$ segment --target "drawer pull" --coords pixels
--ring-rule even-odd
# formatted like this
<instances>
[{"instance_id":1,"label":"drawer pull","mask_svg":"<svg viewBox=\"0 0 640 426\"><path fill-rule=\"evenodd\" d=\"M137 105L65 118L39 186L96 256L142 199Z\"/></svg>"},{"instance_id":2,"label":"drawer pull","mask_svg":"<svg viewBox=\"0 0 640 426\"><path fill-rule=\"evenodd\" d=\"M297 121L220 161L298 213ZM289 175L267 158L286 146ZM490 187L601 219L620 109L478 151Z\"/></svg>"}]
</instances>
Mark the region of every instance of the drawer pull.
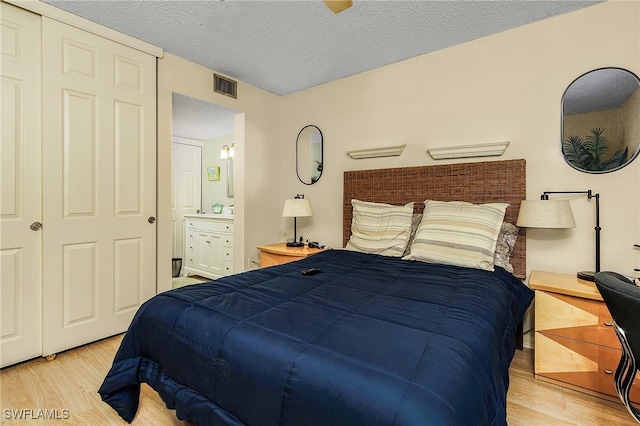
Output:
<instances>
[{"instance_id":1,"label":"drawer pull","mask_svg":"<svg viewBox=\"0 0 640 426\"><path fill-rule=\"evenodd\" d=\"M610 327L614 324L611 322L605 321L604 324L605 326Z\"/></svg>"},{"instance_id":2,"label":"drawer pull","mask_svg":"<svg viewBox=\"0 0 640 426\"><path fill-rule=\"evenodd\" d=\"M605 374L613 374L613 371L609 369L605 369L603 370Z\"/></svg>"},{"instance_id":3,"label":"drawer pull","mask_svg":"<svg viewBox=\"0 0 640 426\"><path fill-rule=\"evenodd\" d=\"M211 241L205 240L206 243L209 244L211 243Z\"/></svg>"}]
</instances>

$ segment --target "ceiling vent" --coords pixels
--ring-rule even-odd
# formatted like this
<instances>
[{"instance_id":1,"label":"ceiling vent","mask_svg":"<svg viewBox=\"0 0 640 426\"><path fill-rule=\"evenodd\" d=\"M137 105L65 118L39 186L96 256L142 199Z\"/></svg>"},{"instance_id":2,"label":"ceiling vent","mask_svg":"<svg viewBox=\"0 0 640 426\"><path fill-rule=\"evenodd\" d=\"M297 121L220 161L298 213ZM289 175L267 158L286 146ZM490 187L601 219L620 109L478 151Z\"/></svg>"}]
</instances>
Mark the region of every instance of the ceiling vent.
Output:
<instances>
[{"instance_id":1,"label":"ceiling vent","mask_svg":"<svg viewBox=\"0 0 640 426\"><path fill-rule=\"evenodd\" d=\"M229 96L237 100L237 82L217 74L214 74L214 92Z\"/></svg>"}]
</instances>

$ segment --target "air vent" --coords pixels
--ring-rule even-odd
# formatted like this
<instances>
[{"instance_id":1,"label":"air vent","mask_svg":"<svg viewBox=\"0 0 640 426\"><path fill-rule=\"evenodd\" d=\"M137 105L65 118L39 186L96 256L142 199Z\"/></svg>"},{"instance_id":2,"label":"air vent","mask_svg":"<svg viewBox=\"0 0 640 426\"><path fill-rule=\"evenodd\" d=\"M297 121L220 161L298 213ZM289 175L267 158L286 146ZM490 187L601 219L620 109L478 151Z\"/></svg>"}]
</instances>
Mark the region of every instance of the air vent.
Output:
<instances>
[{"instance_id":1,"label":"air vent","mask_svg":"<svg viewBox=\"0 0 640 426\"><path fill-rule=\"evenodd\" d=\"M237 82L217 74L214 74L214 92L226 95L237 99Z\"/></svg>"}]
</instances>

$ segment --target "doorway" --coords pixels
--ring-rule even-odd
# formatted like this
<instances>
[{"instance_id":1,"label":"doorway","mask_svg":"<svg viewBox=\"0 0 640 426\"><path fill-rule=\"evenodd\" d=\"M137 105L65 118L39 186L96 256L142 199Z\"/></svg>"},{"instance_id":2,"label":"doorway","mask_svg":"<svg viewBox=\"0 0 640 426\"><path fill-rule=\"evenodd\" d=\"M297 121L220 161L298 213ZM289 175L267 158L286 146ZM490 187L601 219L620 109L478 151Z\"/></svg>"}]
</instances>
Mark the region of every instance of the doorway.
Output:
<instances>
[{"instance_id":1,"label":"doorway","mask_svg":"<svg viewBox=\"0 0 640 426\"><path fill-rule=\"evenodd\" d=\"M214 205L223 205L227 213L233 209L233 192L228 192L233 162L221 158L221 150L230 148L234 142L234 117L239 111L174 92L172 96L172 142L201 147L199 170L190 182L182 182L180 189L176 188L176 177L172 178L172 248L174 258L185 258L184 244L185 226L184 214L213 213ZM182 203L184 194L191 194L186 199L188 206ZM185 183L190 184L190 190L185 190ZM198 198L191 201L192 195ZM175 170L173 163L171 170Z\"/></svg>"}]
</instances>

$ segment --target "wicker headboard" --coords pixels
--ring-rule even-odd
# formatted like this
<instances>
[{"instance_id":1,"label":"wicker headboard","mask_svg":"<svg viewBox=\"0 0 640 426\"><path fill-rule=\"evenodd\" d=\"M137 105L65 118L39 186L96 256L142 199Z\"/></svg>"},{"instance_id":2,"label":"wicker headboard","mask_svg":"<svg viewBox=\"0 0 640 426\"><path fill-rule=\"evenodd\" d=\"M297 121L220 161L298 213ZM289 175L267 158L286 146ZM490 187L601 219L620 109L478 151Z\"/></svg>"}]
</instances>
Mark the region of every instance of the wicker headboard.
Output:
<instances>
[{"instance_id":1,"label":"wicker headboard","mask_svg":"<svg viewBox=\"0 0 640 426\"><path fill-rule=\"evenodd\" d=\"M475 203L504 202L510 204L505 216L505 221L515 224L521 202L526 196L526 162L522 159L514 160L438 165L370 170L344 171L343 212L343 247L348 242L351 232L352 212L351 199L399 205L415 201L415 213L421 213L424 207L423 201L428 199L443 201L465 201ZM511 258L515 277L524 278L526 273L526 234L524 229L520 229L514 252Z\"/></svg>"}]
</instances>

